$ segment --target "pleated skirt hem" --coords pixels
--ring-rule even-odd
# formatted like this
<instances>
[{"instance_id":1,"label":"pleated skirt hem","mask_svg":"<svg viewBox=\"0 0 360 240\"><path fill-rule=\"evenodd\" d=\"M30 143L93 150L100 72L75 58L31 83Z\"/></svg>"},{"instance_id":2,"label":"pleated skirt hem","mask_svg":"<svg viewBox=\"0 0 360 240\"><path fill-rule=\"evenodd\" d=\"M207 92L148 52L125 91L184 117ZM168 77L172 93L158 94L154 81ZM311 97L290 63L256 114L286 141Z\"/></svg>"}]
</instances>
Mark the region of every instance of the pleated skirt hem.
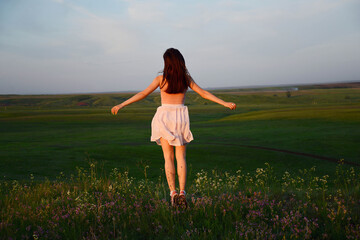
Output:
<instances>
[{"instance_id":1,"label":"pleated skirt hem","mask_svg":"<svg viewBox=\"0 0 360 240\"><path fill-rule=\"evenodd\" d=\"M164 104L158 108L152 120L151 125L151 136L150 140L155 142L159 145L161 145L160 138L163 138L168 141L170 145L175 146L181 146L187 144L193 140L193 136L190 130L190 124L188 110L187 106L180 104Z\"/></svg>"}]
</instances>

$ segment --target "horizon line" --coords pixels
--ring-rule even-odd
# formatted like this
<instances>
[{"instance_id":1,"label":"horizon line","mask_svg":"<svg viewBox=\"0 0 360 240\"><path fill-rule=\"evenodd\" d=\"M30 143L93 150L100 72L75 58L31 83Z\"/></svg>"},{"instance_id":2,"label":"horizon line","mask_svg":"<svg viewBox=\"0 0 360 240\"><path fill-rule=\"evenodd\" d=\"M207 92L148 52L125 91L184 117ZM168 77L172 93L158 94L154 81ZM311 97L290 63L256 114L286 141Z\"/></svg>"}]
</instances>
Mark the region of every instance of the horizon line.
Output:
<instances>
[{"instance_id":1,"label":"horizon line","mask_svg":"<svg viewBox=\"0 0 360 240\"><path fill-rule=\"evenodd\" d=\"M238 89L236 90L245 89L256 89L260 88L283 87L289 87L318 85L337 84L356 83L360 83L360 80L350 80L349 81L345 81L323 82L308 83L298 84L293 83L285 84L263 85L249 85L243 86L221 87L216 87L205 88L203 89L211 91L218 90L223 90ZM35 95L72 95L93 94L109 94L130 93L128 94L140 92L142 90L127 90L125 91L114 91L92 92L79 92L57 93L27 93L29 94L23 93L25 94L17 93L3 93L5 94L0 93L0 96L29 95L27 96ZM161 91L157 89L153 92L158 92ZM193 91L190 88L189 91Z\"/></svg>"}]
</instances>

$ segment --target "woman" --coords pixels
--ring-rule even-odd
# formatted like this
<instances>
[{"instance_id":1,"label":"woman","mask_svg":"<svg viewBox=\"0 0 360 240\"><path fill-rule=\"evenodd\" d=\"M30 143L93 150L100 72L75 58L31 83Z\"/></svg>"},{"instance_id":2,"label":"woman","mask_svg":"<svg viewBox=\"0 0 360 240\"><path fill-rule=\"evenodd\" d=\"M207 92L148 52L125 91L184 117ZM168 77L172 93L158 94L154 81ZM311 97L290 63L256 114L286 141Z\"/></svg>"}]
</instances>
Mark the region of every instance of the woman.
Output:
<instances>
[{"instance_id":1,"label":"woman","mask_svg":"<svg viewBox=\"0 0 360 240\"><path fill-rule=\"evenodd\" d=\"M236 108L236 104L231 102L226 102L198 86L191 77L187 70L183 56L177 49L170 48L163 54L164 62L164 67L163 74L156 77L153 81L146 89L120 104L115 106L110 110L115 116L120 109L128 105L143 99L160 86L161 100L162 105L158 108L151 125L152 127L151 141L156 141L162 148L165 161L165 169L167 180L169 186L172 206L187 206L185 189L186 185L187 168L186 163L186 144L193 140L193 136L190 130L190 126L188 110L184 103L185 97L188 87L204 98L210 100L233 110ZM177 164L177 170L180 188L179 195L175 188L174 147Z\"/></svg>"}]
</instances>

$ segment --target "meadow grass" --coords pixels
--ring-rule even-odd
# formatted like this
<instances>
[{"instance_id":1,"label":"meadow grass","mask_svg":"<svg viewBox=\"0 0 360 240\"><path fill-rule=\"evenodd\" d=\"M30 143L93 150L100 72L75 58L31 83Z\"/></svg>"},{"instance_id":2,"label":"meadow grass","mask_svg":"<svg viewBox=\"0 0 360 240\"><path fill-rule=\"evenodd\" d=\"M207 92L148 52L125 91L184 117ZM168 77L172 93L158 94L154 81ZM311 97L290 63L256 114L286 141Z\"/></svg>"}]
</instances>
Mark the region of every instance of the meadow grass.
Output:
<instances>
[{"instance_id":1,"label":"meadow grass","mask_svg":"<svg viewBox=\"0 0 360 240\"><path fill-rule=\"evenodd\" d=\"M347 121L351 122L358 121L360 122L360 110L358 106L351 106L343 106L339 107L329 106L324 107L288 108L290 109L284 108L273 110L265 110L232 115L215 121L236 121L243 120L241 121L250 120L289 119L322 119L339 121Z\"/></svg>"},{"instance_id":2,"label":"meadow grass","mask_svg":"<svg viewBox=\"0 0 360 240\"><path fill-rule=\"evenodd\" d=\"M360 92L356 89L313 89L293 92L289 99L284 92L265 92L251 93L214 91L225 100L237 102L238 108L234 112L203 99L191 91L185 100L189 108L191 127L195 140L187 146L188 164L192 164L193 169L197 172L204 168L217 169L232 172L234 168L241 167L247 171L253 171L265 162L270 163L279 174L285 171L291 172L295 169L306 168L316 165L319 170L314 174L334 176L336 161L340 159L360 165L360 116ZM87 154L98 161L108 173L114 168L129 172L130 176L138 178L142 176L142 172L136 164L141 161L147 161L153 166L149 174L149 179L155 179L160 175L163 164L161 148L149 141L151 120L160 102L159 93L152 94L145 100L125 108L116 117L110 114L111 107L132 95L122 94L43 95L35 96L0 96L0 122L0 175L3 180L26 179L32 173L38 181L45 178L54 179L58 172L73 174L76 166L85 167L84 159ZM304 156L269 150L249 148L244 145L272 148L316 155L334 159L335 163ZM87 102L88 106L76 106L80 102Z\"/></svg>"},{"instance_id":3,"label":"meadow grass","mask_svg":"<svg viewBox=\"0 0 360 240\"><path fill-rule=\"evenodd\" d=\"M117 116L110 115L110 107L128 98L132 94L90 94L72 95L0 96L0 239L220 239L360 239L359 209L360 119L360 93L358 89L311 89L292 92L290 98L283 92L270 92L244 93L240 91L213 91L217 95L228 101L237 102L237 111L231 111L205 100L190 91L185 102L189 107L191 126L195 139L187 148L189 206L187 210L170 208L168 188L165 179L161 147L149 142L151 118L160 102L160 95L156 92L143 101L126 108ZM286 153L281 150L317 155L337 160L344 159L340 164L303 155ZM247 146L272 148L277 150L253 148ZM80 101L88 106L77 106Z\"/></svg>"},{"instance_id":4,"label":"meadow grass","mask_svg":"<svg viewBox=\"0 0 360 240\"><path fill-rule=\"evenodd\" d=\"M143 178L137 179L129 176L128 172L114 169L107 175L90 159L88 168L78 167L76 175L66 176L62 173L54 180L36 182L33 177L26 181L4 181L0 183L0 235L2 239L360 239L360 173L353 168L344 169L342 161L338 164L333 179L327 175L317 177L315 167L299 170L295 175L285 171L278 178L273 169L269 163L251 173L238 169L234 174L216 170L205 170L195 173L195 180L188 188L188 209L170 207L167 185L162 174L155 182L147 178L148 165L143 165Z\"/></svg>"}]
</instances>

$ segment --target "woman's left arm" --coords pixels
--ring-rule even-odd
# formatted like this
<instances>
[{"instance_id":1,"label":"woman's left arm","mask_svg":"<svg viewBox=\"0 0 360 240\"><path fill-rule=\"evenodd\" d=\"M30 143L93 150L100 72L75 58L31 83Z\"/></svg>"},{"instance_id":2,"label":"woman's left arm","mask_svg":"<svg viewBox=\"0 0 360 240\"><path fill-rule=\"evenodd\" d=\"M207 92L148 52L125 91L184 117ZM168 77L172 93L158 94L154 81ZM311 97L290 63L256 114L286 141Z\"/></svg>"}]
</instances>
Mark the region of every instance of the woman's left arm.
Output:
<instances>
[{"instance_id":1,"label":"woman's left arm","mask_svg":"<svg viewBox=\"0 0 360 240\"><path fill-rule=\"evenodd\" d=\"M119 110L124 107L133 103L141 100L148 96L151 93L159 86L160 80L161 78L162 80L162 76L157 76L149 86L144 90L136 94L127 100L120 104L115 106L111 109L111 113L114 115L116 115Z\"/></svg>"}]
</instances>

